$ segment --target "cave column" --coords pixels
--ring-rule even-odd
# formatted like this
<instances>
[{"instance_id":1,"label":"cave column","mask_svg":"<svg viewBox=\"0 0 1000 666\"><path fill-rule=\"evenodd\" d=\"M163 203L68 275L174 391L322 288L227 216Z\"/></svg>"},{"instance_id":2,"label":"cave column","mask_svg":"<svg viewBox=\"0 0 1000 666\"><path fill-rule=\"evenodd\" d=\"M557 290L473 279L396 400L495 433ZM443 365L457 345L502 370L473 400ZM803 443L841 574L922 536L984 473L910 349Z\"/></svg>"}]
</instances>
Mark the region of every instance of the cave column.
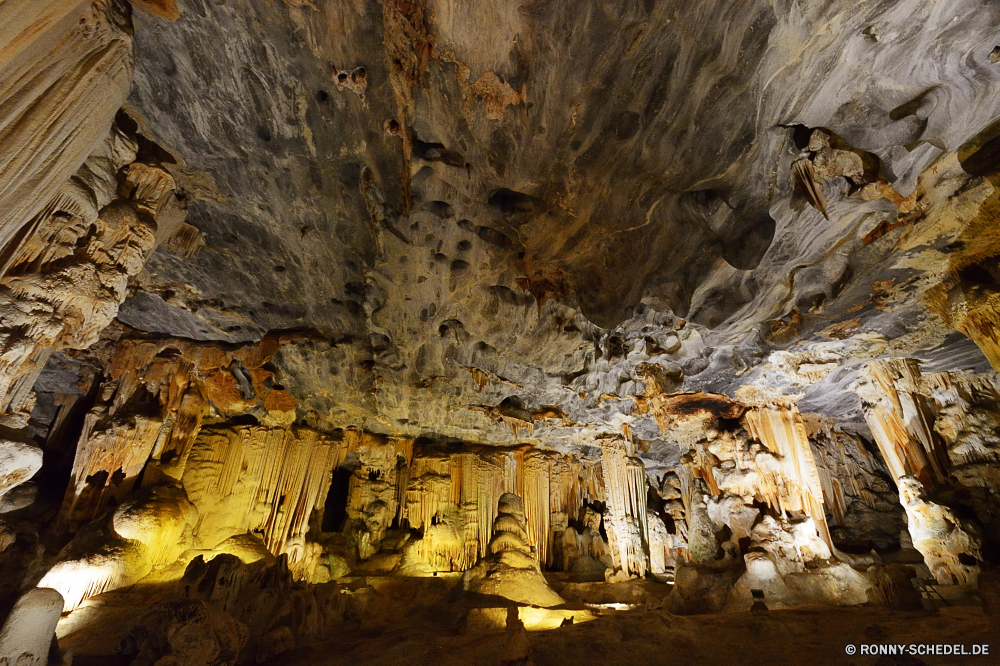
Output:
<instances>
[{"instance_id":1,"label":"cave column","mask_svg":"<svg viewBox=\"0 0 1000 666\"><path fill-rule=\"evenodd\" d=\"M783 511L787 510L800 511L812 519L819 535L832 551L833 545L825 514L821 481L804 422L796 406L787 402L774 402L749 408L743 416L745 426L750 436L764 444L772 454L776 454L781 462L782 471L786 481L784 493L780 498L782 505L774 508ZM773 479L771 483L778 484L779 479Z\"/></svg>"},{"instance_id":2,"label":"cave column","mask_svg":"<svg viewBox=\"0 0 1000 666\"><path fill-rule=\"evenodd\" d=\"M645 468L641 460L633 454L632 444L628 439L617 437L601 440L602 464L608 510L606 525L609 539L609 545L615 567L630 575L643 576L649 569L648 533Z\"/></svg>"},{"instance_id":3,"label":"cave column","mask_svg":"<svg viewBox=\"0 0 1000 666\"><path fill-rule=\"evenodd\" d=\"M947 483L950 463L941 437L935 430L936 415L924 396L929 390L915 360L894 358L869 361L855 389L861 398L863 413L898 488L901 503L906 512L908 531L915 547L922 555L934 578L941 584L961 584L973 581L978 572L980 541L974 528L956 517L952 509L929 499L928 492Z\"/></svg>"}]
</instances>

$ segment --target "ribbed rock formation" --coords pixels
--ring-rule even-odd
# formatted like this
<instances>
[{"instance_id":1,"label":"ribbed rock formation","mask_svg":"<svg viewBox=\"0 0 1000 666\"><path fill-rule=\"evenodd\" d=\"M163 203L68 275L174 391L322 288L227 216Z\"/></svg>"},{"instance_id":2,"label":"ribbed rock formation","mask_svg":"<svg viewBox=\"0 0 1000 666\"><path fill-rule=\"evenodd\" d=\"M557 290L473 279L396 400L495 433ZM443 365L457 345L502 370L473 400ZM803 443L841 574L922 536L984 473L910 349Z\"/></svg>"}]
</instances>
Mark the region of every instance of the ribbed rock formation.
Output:
<instances>
[{"instance_id":1,"label":"ribbed rock formation","mask_svg":"<svg viewBox=\"0 0 1000 666\"><path fill-rule=\"evenodd\" d=\"M528 545L523 504L518 496L512 493L505 493L499 498L496 517L493 522L492 530L493 534L488 547L489 553L463 575L462 585L465 590L482 594L502 597L521 604L544 607L558 606L566 602L550 588L542 574L534 553Z\"/></svg>"}]
</instances>

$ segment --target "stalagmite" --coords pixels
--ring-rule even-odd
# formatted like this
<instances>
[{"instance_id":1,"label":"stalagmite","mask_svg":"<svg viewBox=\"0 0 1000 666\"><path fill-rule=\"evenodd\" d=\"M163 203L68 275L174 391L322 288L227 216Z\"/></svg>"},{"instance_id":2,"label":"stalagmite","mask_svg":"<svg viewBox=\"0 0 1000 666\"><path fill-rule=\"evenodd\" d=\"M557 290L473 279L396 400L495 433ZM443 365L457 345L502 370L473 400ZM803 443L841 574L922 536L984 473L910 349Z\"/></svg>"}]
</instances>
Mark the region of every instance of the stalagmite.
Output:
<instances>
[{"instance_id":1,"label":"stalagmite","mask_svg":"<svg viewBox=\"0 0 1000 666\"><path fill-rule=\"evenodd\" d=\"M357 464L349 482L347 516L352 523L348 528L357 538L360 557L365 559L376 550L388 527L398 515L400 495L400 481L405 483L406 475L400 475L400 471L408 469L412 456L412 439L376 438L362 434L357 444L350 449L357 455Z\"/></svg>"},{"instance_id":2,"label":"stalagmite","mask_svg":"<svg viewBox=\"0 0 1000 666\"><path fill-rule=\"evenodd\" d=\"M151 572L154 567L173 562L186 550L194 546L193 529L198 517L198 511L188 499L183 489L171 484L144 488L103 520L91 523L76 536L59 554L56 562L41 579L38 586L54 588L62 595L66 611L73 610L90 597L135 583Z\"/></svg>"},{"instance_id":3,"label":"stalagmite","mask_svg":"<svg viewBox=\"0 0 1000 666\"><path fill-rule=\"evenodd\" d=\"M464 574L462 585L465 590L482 594L495 595L521 603L544 607L560 606L565 601L551 589L542 574L537 560L532 556L531 549L527 542L524 508L520 498L512 493L503 493L498 500L497 511L492 527L492 537L488 545L489 554Z\"/></svg>"},{"instance_id":4,"label":"stalagmite","mask_svg":"<svg viewBox=\"0 0 1000 666\"><path fill-rule=\"evenodd\" d=\"M526 539L535 557L541 565L549 566L554 562L556 535L565 529L563 522L570 513L575 521L586 501L605 497L599 478L595 478L593 465L585 466L573 457L538 451L526 455L523 449L500 451L471 447L470 450L444 455L434 450L414 452L405 495L405 505L400 507L399 517L411 527L424 530L424 537L413 544L422 558L433 568L440 570L466 570L486 554L496 510L495 499L507 492L523 494L527 525Z\"/></svg>"},{"instance_id":5,"label":"stalagmite","mask_svg":"<svg viewBox=\"0 0 1000 666\"><path fill-rule=\"evenodd\" d=\"M925 562L938 583L944 585L974 583L978 570L977 564L981 557L980 537L972 527L957 517L951 509L927 500L925 488L914 476L903 476L898 479L900 498L906 512L908 527L914 546L924 557Z\"/></svg>"},{"instance_id":6,"label":"stalagmite","mask_svg":"<svg viewBox=\"0 0 1000 666\"><path fill-rule=\"evenodd\" d=\"M49 662L50 649L55 635L55 629L63 608L63 599L55 589L41 587L29 590L20 596L0 630L0 664L7 666L46 666Z\"/></svg>"},{"instance_id":7,"label":"stalagmite","mask_svg":"<svg viewBox=\"0 0 1000 666\"><path fill-rule=\"evenodd\" d=\"M897 484L901 503L906 512L909 533L914 546L922 555L933 576L940 584L963 584L973 582L977 572L981 545L977 527L956 517L952 508L929 497L929 493L945 491L955 483L966 484L979 520L992 527L998 524L991 502L984 497L997 489L989 478L974 471L982 463L993 465L1000 440L995 431L996 417L971 416L972 405L995 406L1000 400L995 389L989 382L941 373L922 375L916 361L909 359L871 360L857 388L867 420ZM991 414L989 406L979 414ZM953 474L953 464L960 471Z\"/></svg>"},{"instance_id":8,"label":"stalagmite","mask_svg":"<svg viewBox=\"0 0 1000 666\"><path fill-rule=\"evenodd\" d=\"M795 662L797 645L770 650L767 638L803 637L812 653L844 654L845 643L888 648L912 641L984 644L985 618L1000 614L1000 283L1000 2L964 1L459 2L455 0L0 0L0 608L16 610L0 635L0 666L49 660L137 666L244 666L254 663L661 663ZM22 629L28 607L38 609L38 634Z\"/></svg>"},{"instance_id":9,"label":"stalagmite","mask_svg":"<svg viewBox=\"0 0 1000 666\"><path fill-rule=\"evenodd\" d=\"M662 476L658 493L663 502L662 515L653 514L649 517L651 565L653 573L665 573L679 563L689 559L688 529L688 518L680 474L691 473L685 468L681 468L680 473L673 470ZM663 570L658 570L654 560L660 556L653 553L657 539L662 540L663 558ZM654 522L653 515L657 516ZM690 503L690 497L686 502Z\"/></svg>"},{"instance_id":10,"label":"stalagmite","mask_svg":"<svg viewBox=\"0 0 1000 666\"><path fill-rule=\"evenodd\" d=\"M711 496L702 479L694 477L688 469L686 475L683 470L680 475L685 507L685 514L687 518L687 547L689 556L692 562L706 564L717 560L720 547L715 528L708 512L707 501Z\"/></svg>"}]
</instances>

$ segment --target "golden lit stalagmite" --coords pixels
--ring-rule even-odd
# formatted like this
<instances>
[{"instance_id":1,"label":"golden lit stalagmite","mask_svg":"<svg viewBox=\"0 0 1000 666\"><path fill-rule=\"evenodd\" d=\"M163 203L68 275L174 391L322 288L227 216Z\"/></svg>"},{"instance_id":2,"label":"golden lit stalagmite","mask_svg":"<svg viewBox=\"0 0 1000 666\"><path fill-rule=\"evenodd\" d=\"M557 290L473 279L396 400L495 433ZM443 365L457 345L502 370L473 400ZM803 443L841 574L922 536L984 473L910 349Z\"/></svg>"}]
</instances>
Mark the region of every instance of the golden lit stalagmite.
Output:
<instances>
[{"instance_id":1,"label":"golden lit stalagmite","mask_svg":"<svg viewBox=\"0 0 1000 666\"><path fill-rule=\"evenodd\" d=\"M504 493L498 498L496 516L492 524L492 535L488 545L488 554L463 575L462 586L466 590L483 594L500 596L520 603L543 607L562 605L565 601L551 589L542 574L540 566L527 542L524 507L519 497L513 493Z\"/></svg>"},{"instance_id":2,"label":"golden lit stalagmite","mask_svg":"<svg viewBox=\"0 0 1000 666\"><path fill-rule=\"evenodd\" d=\"M422 559L433 567L454 570L465 570L486 554L496 513L496 499L506 492L523 495L527 543L540 564L550 566L555 560L555 539L565 528L563 516L570 514L575 521L588 500L603 499L604 490L595 474L595 465L584 465L574 457L542 451L500 450L471 446L466 450L444 456L432 449L415 451L400 517L412 528L424 530L423 538L413 544Z\"/></svg>"}]
</instances>

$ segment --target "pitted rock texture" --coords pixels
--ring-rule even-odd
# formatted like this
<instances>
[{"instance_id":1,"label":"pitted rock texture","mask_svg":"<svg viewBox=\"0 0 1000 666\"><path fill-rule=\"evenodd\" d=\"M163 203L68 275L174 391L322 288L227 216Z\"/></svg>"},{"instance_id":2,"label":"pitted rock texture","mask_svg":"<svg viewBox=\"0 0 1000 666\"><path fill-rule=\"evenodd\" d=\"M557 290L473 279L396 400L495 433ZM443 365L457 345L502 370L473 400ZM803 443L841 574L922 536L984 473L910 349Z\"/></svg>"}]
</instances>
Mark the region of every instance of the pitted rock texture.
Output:
<instances>
[{"instance_id":1,"label":"pitted rock texture","mask_svg":"<svg viewBox=\"0 0 1000 666\"><path fill-rule=\"evenodd\" d=\"M163 246L154 253L119 319L137 329L203 340L245 341L275 330L311 329L318 339L285 346L276 358L312 426L358 425L381 432L510 444L522 437L557 448L575 448L595 430L617 431L625 420L650 446L649 465L672 467L680 453L635 407L631 396L644 393L653 365L664 391L707 389L731 394L744 383L769 386L866 435L857 400L848 389L860 359L900 352L939 364L938 369L990 369L982 354L949 329L921 295L943 279L961 227L948 203L962 188L991 193L954 162L919 182L920 174L971 140L997 117L999 68L990 60L1000 10L967 1L939 7L918 3L785 5L630 2L613 6L494 3L488 11L449 2L254 3L248 8L191 0L175 21L136 12L136 78L126 108L146 134L170 151L173 175L189 206L187 221L205 234L205 246L192 257ZM513 432L494 417L513 408L533 429ZM796 160L808 160L811 191L794 173Z\"/></svg>"}]
</instances>

